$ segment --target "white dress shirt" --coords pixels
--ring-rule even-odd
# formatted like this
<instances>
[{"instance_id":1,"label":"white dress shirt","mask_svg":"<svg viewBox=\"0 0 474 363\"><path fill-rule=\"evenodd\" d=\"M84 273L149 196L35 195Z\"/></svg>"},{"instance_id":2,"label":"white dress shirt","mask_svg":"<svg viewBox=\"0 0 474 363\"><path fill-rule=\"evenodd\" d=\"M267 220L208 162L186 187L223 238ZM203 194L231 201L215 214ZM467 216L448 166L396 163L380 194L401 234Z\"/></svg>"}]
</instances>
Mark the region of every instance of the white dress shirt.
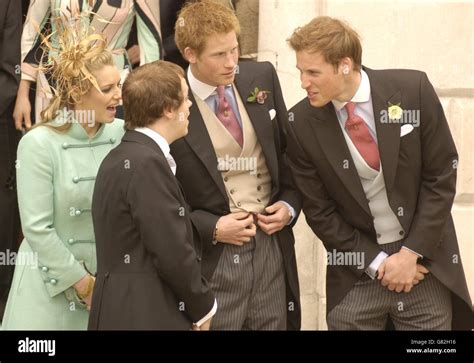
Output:
<instances>
[{"instance_id":1,"label":"white dress shirt","mask_svg":"<svg viewBox=\"0 0 474 363\"><path fill-rule=\"evenodd\" d=\"M168 143L166 139L157 132L149 128L145 127L140 127L133 130L146 135L155 141L162 151L174 175L176 175L176 164L174 159L170 153L170 148Z\"/></svg>"},{"instance_id":2,"label":"white dress shirt","mask_svg":"<svg viewBox=\"0 0 474 363\"><path fill-rule=\"evenodd\" d=\"M377 144L377 136L373 111L373 107L371 99L371 88L369 79L365 71L361 70L361 81L358 89L350 102L356 103L355 111L354 112L363 119L367 126L371 135ZM332 100L333 105L334 105L339 122L343 132L347 132L345 128L345 123L348 117L346 109L344 107L349 102L341 102L336 100Z\"/></svg>"}]
</instances>

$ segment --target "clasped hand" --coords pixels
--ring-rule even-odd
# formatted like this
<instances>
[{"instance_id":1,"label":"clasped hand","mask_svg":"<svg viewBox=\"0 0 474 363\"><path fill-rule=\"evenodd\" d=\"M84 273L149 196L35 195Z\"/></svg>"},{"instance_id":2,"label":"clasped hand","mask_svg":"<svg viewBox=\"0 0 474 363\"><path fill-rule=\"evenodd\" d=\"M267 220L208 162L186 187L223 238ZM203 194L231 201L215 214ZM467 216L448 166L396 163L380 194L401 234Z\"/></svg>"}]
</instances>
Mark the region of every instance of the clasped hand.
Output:
<instances>
[{"instance_id":1,"label":"clasped hand","mask_svg":"<svg viewBox=\"0 0 474 363\"><path fill-rule=\"evenodd\" d=\"M382 285L387 287L390 290L399 293L403 291L407 293L410 292L414 285L418 284L423 279L425 274L429 273L429 270L425 267L417 263L418 256L409 250L403 248L398 252L388 257L383 261L378 270L378 279Z\"/></svg>"},{"instance_id":2,"label":"clasped hand","mask_svg":"<svg viewBox=\"0 0 474 363\"><path fill-rule=\"evenodd\" d=\"M250 242L251 238L256 235L256 227L253 213L246 212L237 212L220 217L216 225L217 230L216 237L217 241L241 246L245 243ZM283 202L277 202L265 208L265 212L269 215L257 214L257 223L263 232L269 235L279 231L285 227L291 218L288 208Z\"/></svg>"}]
</instances>

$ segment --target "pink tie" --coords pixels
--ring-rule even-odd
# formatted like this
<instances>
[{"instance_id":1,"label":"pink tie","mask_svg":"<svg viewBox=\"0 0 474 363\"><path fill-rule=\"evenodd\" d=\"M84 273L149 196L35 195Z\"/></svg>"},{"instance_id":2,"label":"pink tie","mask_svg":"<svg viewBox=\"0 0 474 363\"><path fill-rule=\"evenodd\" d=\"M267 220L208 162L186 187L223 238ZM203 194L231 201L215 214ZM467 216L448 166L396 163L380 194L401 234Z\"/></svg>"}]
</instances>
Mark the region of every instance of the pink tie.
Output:
<instances>
[{"instance_id":1,"label":"pink tie","mask_svg":"<svg viewBox=\"0 0 474 363\"><path fill-rule=\"evenodd\" d=\"M345 106L348 116L345 125L345 127L353 143L368 165L372 168L378 171L380 167L380 157L378 147L371 135L365 121L359 116L354 113L356 104L353 102L348 102Z\"/></svg>"},{"instance_id":2,"label":"pink tie","mask_svg":"<svg viewBox=\"0 0 474 363\"><path fill-rule=\"evenodd\" d=\"M243 136L242 129L239 124L236 116L234 112L228 102L225 96L225 86L218 86L217 88L218 100L217 117L234 138L241 147L243 146Z\"/></svg>"}]
</instances>

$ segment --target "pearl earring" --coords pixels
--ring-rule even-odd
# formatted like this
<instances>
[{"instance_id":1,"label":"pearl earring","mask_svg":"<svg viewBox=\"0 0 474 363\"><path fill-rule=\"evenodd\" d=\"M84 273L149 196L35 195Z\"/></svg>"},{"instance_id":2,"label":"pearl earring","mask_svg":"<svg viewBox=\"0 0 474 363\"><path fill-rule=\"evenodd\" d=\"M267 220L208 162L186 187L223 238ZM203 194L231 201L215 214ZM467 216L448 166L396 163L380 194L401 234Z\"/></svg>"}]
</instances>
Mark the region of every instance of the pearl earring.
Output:
<instances>
[{"instance_id":1,"label":"pearl earring","mask_svg":"<svg viewBox=\"0 0 474 363\"><path fill-rule=\"evenodd\" d=\"M348 73L349 75L349 70L348 66L344 66L343 70L343 74L347 75Z\"/></svg>"}]
</instances>

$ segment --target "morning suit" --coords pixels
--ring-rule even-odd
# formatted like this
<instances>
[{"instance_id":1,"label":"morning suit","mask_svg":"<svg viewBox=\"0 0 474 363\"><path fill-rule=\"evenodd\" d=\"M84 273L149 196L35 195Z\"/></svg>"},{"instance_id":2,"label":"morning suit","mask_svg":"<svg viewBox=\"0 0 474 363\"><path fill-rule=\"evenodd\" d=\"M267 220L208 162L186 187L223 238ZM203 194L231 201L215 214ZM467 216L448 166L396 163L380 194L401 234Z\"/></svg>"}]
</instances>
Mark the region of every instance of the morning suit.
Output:
<instances>
[{"instance_id":1,"label":"morning suit","mask_svg":"<svg viewBox=\"0 0 474 363\"><path fill-rule=\"evenodd\" d=\"M450 210L455 196L457 153L441 104L425 73L407 70L372 70L364 68L370 81L370 93L380 156L382 179L372 176L386 190L376 203L367 189L365 178L372 177L357 166L358 161L339 123L333 103L317 108L311 106L308 99L302 100L290 110L290 115L294 118L289 146L289 155L296 184L303 195L303 208L308 224L322 241L328 251L355 252L364 256L364 266L330 264L327 268L327 314L344 301L353 288L367 282L365 270L383 248L391 254L397 252L402 245L424 257L418 261L431 271L409 294L422 290L423 285L434 283L437 287L426 291L439 291L437 298L445 300L441 285L446 287L452 292L453 329L470 328L472 321L472 304L469 296ZM399 122L387 122L386 112L392 105L398 105L402 110L419 111L419 125L403 125ZM389 223L379 214L397 218ZM403 293L390 292L399 298L393 304L403 298ZM428 314L429 304L422 308L424 314ZM383 208L385 197L389 211ZM463 318L457 319L457 313L463 313ZM390 236L381 242L384 233ZM374 222L378 219L383 222L378 225ZM393 248L393 243L399 243L397 248ZM410 306L405 306L404 311L410 310ZM368 296L364 302L371 303ZM375 206L383 206L379 211Z\"/></svg>"},{"instance_id":2,"label":"morning suit","mask_svg":"<svg viewBox=\"0 0 474 363\"><path fill-rule=\"evenodd\" d=\"M250 242L241 247L219 242L213 244L213 234L218 218L231 212L242 211L263 212L265 207L278 201L284 201L294 208L297 218L300 208L300 197L294 187L286 162L285 150L287 113L276 73L272 65L268 63L244 62L240 62L232 90L236 99L235 112L239 114L244 136L243 148L239 149L236 142L219 123L214 114L205 110L207 106L190 91L190 98L193 102L189 119L189 134L171 145L171 152L177 164L177 176L181 183L192 211L191 217L199 235L198 253L202 256L203 273L215 288L218 303L233 294L234 305L228 314L239 314L239 307L245 304L244 319L254 320L249 329L279 329L282 325L270 325L266 327L258 322L259 317L277 310L286 317L287 322L283 325L288 329L300 329L300 314L299 291L293 235L291 228L298 218L268 239L257 227L257 236ZM280 310L282 305L265 310L267 300L275 293L275 299L280 299L279 288L269 291L264 288L268 282L265 272L275 272L275 279L279 279L278 271L284 271L283 286L284 311ZM223 162L227 156L240 157L244 160L255 160L255 171L237 172ZM256 88L269 91L268 97L263 104L246 100ZM246 322L234 323L241 317L235 316L233 325L222 324L221 329L246 329ZM260 296L252 293L252 286L262 291ZM252 268L252 264L268 268ZM278 312L272 316L278 321ZM242 276L237 282L235 276ZM214 318L218 319L219 310Z\"/></svg>"},{"instance_id":3,"label":"morning suit","mask_svg":"<svg viewBox=\"0 0 474 363\"><path fill-rule=\"evenodd\" d=\"M97 248L97 278L94 290L89 326L89 330L190 330L193 322L197 322L209 313L214 304L214 297L202 276L193 241L193 228L186 204L178 182L173 174L162 150L152 138L136 131L127 131L118 147L104 160L99 171L94 192L92 211Z\"/></svg>"}]
</instances>

